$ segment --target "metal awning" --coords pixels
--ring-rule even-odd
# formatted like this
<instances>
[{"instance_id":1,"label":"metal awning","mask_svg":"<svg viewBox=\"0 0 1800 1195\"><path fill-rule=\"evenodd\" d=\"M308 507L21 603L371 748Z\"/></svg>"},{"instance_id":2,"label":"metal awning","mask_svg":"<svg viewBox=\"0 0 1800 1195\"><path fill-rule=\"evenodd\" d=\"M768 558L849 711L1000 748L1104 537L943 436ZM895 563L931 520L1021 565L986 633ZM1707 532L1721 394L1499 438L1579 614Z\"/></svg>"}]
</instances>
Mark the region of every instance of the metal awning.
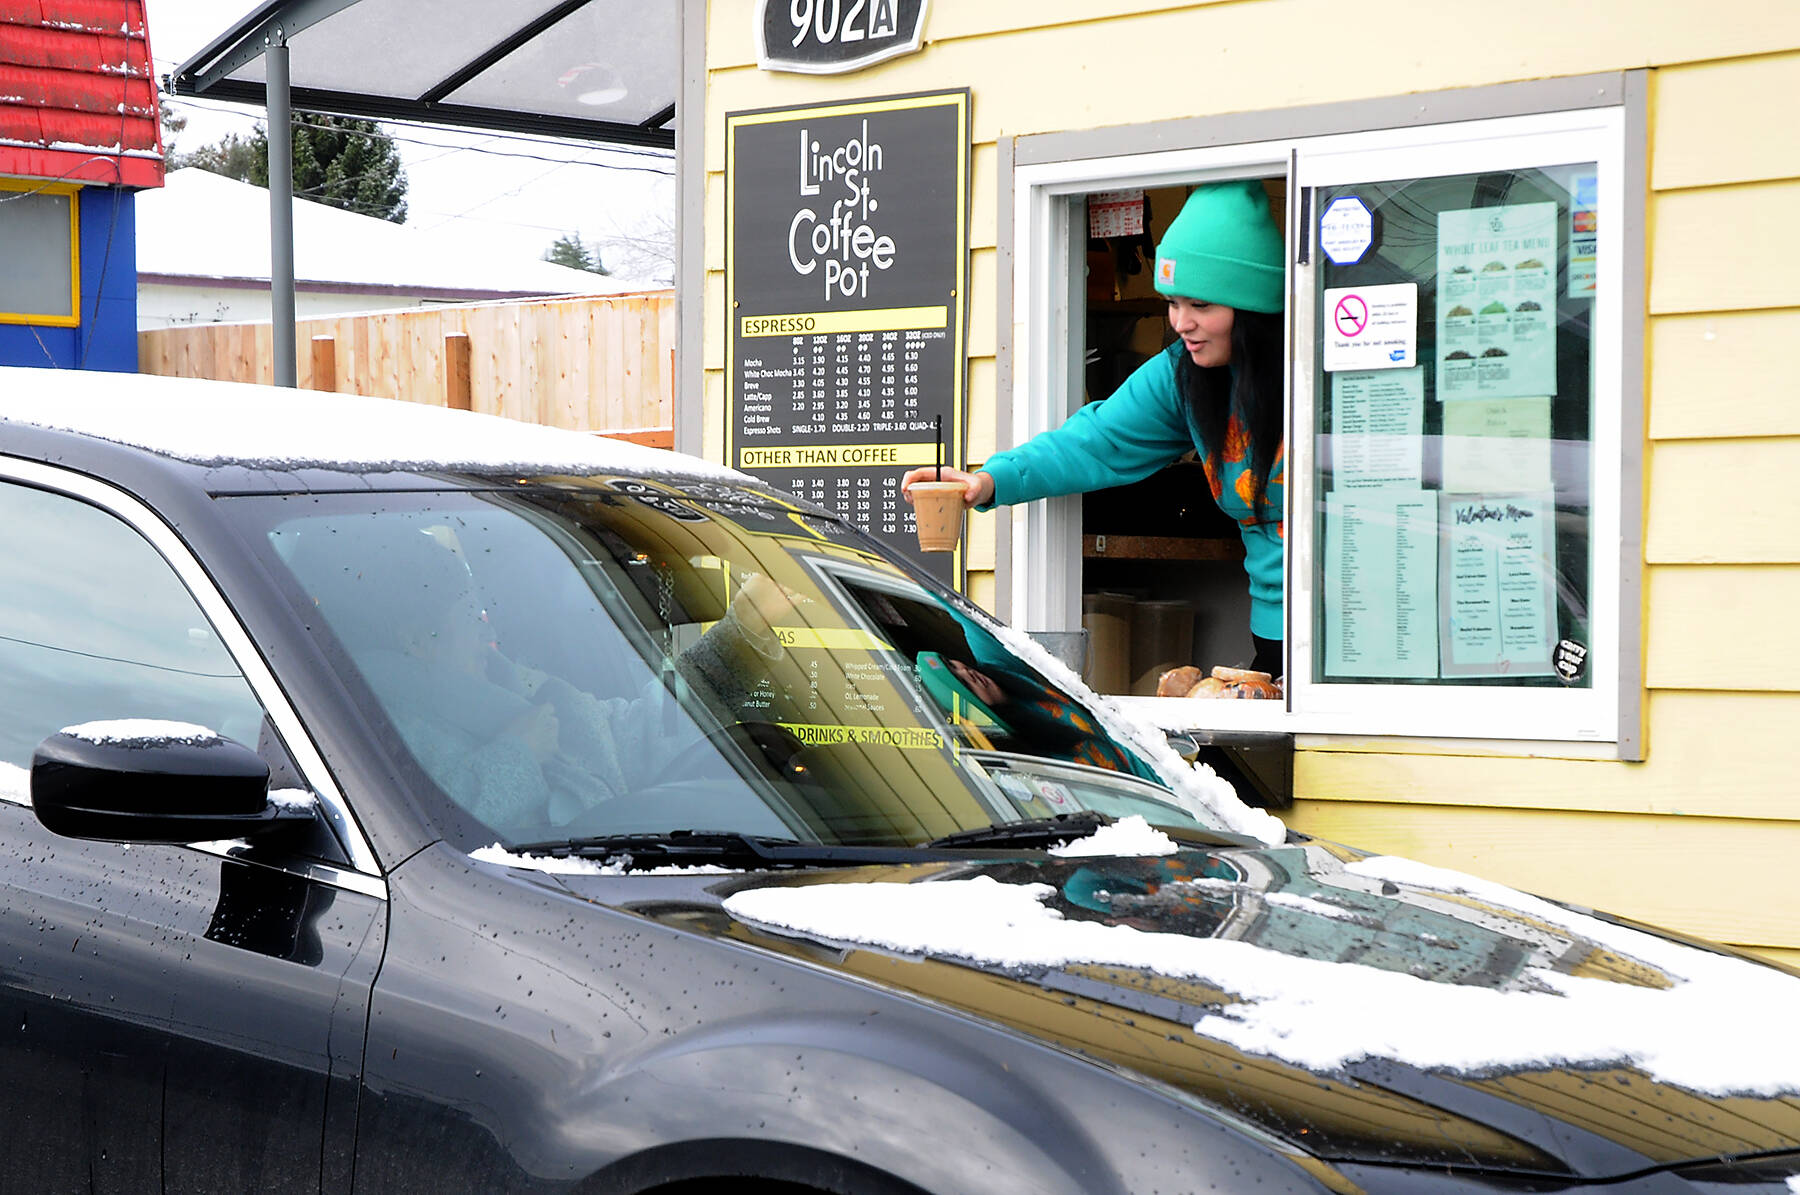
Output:
<instances>
[{"instance_id":1,"label":"metal awning","mask_svg":"<svg viewBox=\"0 0 1800 1195\"><path fill-rule=\"evenodd\" d=\"M625 145L673 149L676 94L680 79L679 6L660 0L269 0L180 66L166 81L171 93L267 105L265 52L272 43L289 47L291 106L352 116L521 131Z\"/></svg>"},{"instance_id":2,"label":"metal awning","mask_svg":"<svg viewBox=\"0 0 1800 1195\"><path fill-rule=\"evenodd\" d=\"M295 108L352 116L517 131L630 146L675 149L676 94L682 83L680 33L685 5L667 0L268 0L175 70L166 83L169 93L262 104L268 114L270 179L272 343L276 384L296 385L292 224L291 115Z\"/></svg>"}]
</instances>

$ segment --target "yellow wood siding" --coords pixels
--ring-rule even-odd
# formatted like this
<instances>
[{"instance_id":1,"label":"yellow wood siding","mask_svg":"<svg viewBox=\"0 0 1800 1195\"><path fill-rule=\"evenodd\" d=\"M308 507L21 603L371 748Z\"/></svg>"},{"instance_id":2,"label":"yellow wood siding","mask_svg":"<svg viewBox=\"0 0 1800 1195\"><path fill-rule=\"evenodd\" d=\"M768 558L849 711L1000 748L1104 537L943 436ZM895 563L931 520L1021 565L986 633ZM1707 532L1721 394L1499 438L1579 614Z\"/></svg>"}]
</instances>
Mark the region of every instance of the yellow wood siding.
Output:
<instances>
[{"instance_id":1,"label":"yellow wood siding","mask_svg":"<svg viewBox=\"0 0 1800 1195\"><path fill-rule=\"evenodd\" d=\"M1309 801L1375 800L1433 805L1451 804L1532 810L1588 811L1683 818L1701 815L1749 820L1794 820L1797 801L1794 786L1769 783L1770 775L1800 776L1800 695L1658 690L1650 695L1648 726L1651 757L1640 765L1608 761L1418 753L1405 755L1309 749L1296 756L1297 787Z\"/></svg>"},{"instance_id":2,"label":"yellow wood siding","mask_svg":"<svg viewBox=\"0 0 1800 1195\"><path fill-rule=\"evenodd\" d=\"M986 4L934 5L927 18L927 50L843 77L764 73L752 68L750 0L721 0L711 5L707 170L723 169L723 149L718 133L726 110L968 85L974 89L974 140L978 146L1000 135L1089 128L1199 114L1244 111L1662 64L1694 63L1800 47L1800 5L1732 0L1709 6L1610 0L1569 7L1555 0L1526 0L1507 6L1507 19L1472 22L1466 7L1427 0L1383 3L1355 21L1333 0L1264 0L1131 11L1153 5L1091 5L1085 19L1008 29L1008 4L989 17ZM952 36L938 28L946 9L969 10ZM1330 29L1330 36L1294 37L1300 29Z\"/></svg>"},{"instance_id":3,"label":"yellow wood siding","mask_svg":"<svg viewBox=\"0 0 1800 1195\"><path fill-rule=\"evenodd\" d=\"M1646 685L1652 689L1755 690L1795 692L1800 683L1800 566L1718 566L1659 566L1648 569L1646 592ZM1764 781L1794 788L1793 774L1770 771ZM1742 748L1762 754L1767 745L1748 741ZM1797 793L1795 815L1800 818L1800 797Z\"/></svg>"},{"instance_id":4,"label":"yellow wood siding","mask_svg":"<svg viewBox=\"0 0 1800 1195\"><path fill-rule=\"evenodd\" d=\"M1667 440L1654 443L1650 460L1650 483L1645 556L1652 563L1786 563L1800 559L1800 437L1748 439ZM1729 410L1737 396L1709 388L1713 404ZM1791 389L1790 399L1800 399Z\"/></svg>"},{"instance_id":5,"label":"yellow wood siding","mask_svg":"<svg viewBox=\"0 0 1800 1195\"><path fill-rule=\"evenodd\" d=\"M1779 948L1755 948L1755 953L1800 972L1800 950Z\"/></svg>"},{"instance_id":6,"label":"yellow wood siding","mask_svg":"<svg viewBox=\"0 0 1800 1195\"><path fill-rule=\"evenodd\" d=\"M1800 434L1800 402L1795 401L1794 360L1800 344L1800 308L1658 317L1652 321L1650 353L1652 362L1649 432L1652 439L1663 440L1715 437L1786 436Z\"/></svg>"},{"instance_id":7,"label":"yellow wood siding","mask_svg":"<svg viewBox=\"0 0 1800 1195\"><path fill-rule=\"evenodd\" d=\"M1800 306L1800 238L1793 235L1794 214L1800 211L1800 179L1693 189L1660 194L1653 199L1650 310L1655 314Z\"/></svg>"},{"instance_id":8,"label":"yellow wood siding","mask_svg":"<svg viewBox=\"0 0 1800 1195\"><path fill-rule=\"evenodd\" d=\"M1778 897L1793 890L1794 859L1800 858L1800 824L1703 817L1676 819L1584 812L1555 812L1310 800L1285 819L1302 832L1463 871L1546 896L1594 907L1735 945L1789 948L1800 939L1800 902Z\"/></svg>"},{"instance_id":9,"label":"yellow wood siding","mask_svg":"<svg viewBox=\"0 0 1800 1195\"><path fill-rule=\"evenodd\" d=\"M1800 92L1800 55L1792 53L1659 71L1657 78L1658 109L1652 142L1652 187L1659 190L1800 177L1800 140L1787 120L1769 119L1768 114L1787 112Z\"/></svg>"},{"instance_id":10,"label":"yellow wood siding","mask_svg":"<svg viewBox=\"0 0 1800 1195\"><path fill-rule=\"evenodd\" d=\"M1787 109L1800 89L1800 4L1729 0L1699 7L1680 0L1520 0L1502 20L1472 25L1464 9L1432 0L1385 0L1353 22L1330 0L1096 3L1092 0L999 0L931 6L923 51L846 77L764 73L754 68L750 0L714 0L709 6L704 157L706 180L705 446L716 458L723 445L723 119L732 110L961 87L973 90L968 458L978 462L1011 437L999 424L997 350L1012 310L999 307L997 139L1645 67L1651 71L1648 224L1625 232L1648 271L1646 442L1625 448L1646 472L1644 609L1645 763L1592 758L1590 747L1308 738L1296 761L1296 827L1371 848L1395 851L1754 948L1791 964L1800 960L1800 885L1790 878L1800 835L1800 537L1799 533L1800 413L1789 363L1800 340L1800 142L1787 126ZM971 519L969 594L992 609L994 515ZM1293 37L1293 30L1324 28L1331 37Z\"/></svg>"}]
</instances>

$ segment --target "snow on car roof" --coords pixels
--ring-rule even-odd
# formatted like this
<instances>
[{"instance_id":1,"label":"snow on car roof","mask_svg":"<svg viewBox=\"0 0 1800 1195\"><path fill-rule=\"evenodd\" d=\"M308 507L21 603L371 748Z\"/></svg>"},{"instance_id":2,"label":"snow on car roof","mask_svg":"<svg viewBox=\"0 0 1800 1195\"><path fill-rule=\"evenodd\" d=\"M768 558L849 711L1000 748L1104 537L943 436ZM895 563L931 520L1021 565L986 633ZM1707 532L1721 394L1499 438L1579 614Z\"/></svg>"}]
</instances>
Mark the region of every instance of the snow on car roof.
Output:
<instances>
[{"instance_id":1,"label":"snow on car roof","mask_svg":"<svg viewBox=\"0 0 1800 1195\"><path fill-rule=\"evenodd\" d=\"M323 468L354 472L409 470L670 475L755 484L748 476L698 458L588 434L398 400L171 377L25 368L0 368L0 420L70 431L200 465L272 469Z\"/></svg>"}]
</instances>

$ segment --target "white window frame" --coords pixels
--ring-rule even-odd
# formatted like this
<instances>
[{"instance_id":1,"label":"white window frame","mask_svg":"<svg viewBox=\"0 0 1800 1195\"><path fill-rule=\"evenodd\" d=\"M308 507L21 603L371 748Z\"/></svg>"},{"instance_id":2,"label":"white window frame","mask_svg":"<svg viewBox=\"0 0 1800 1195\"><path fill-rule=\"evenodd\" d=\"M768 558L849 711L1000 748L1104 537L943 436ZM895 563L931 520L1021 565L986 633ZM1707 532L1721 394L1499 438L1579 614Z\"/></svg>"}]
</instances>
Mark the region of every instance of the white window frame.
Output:
<instances>
[{"instance_id":1,"label":"white window frame","mask_svg":"<svg viewBox=\"0 0 1800 1195\"><path fill-rule=\"evenodd\" d=\"M1078 145L1066 159L1018 161L1002 194L1002 249L1011 248L1013 323L1002 347L1002 448L1061 424L1078 404L1082 336L1072 322L1084 299L1078 196L1096 191L1282 175L1288 177L1289 297L1288 571L1288 694L1285 703L1227 702L1208 714L1208 727L1322 735L1476 739L1502 751L1533 743L1605 745L1614 758L1641 758L1640 598L1643 283L1642 190L1627 183L1642 176L1642 83L1630 76L1605 76L1450 93L1403 108L1387 100L1174 124L1200 144L1155 152L1107 154L1099 131L1062 135ZM1591 689L1454 685L1321 684L1311 674L1314 531L1314 486L1312 354L1316 255L1302 252L1300 214L1311 187L1557 165L1597 162L1601 206L1597 289L1591 333L1594 374L1590 533ZM1080 627L1080 498L1006 507L999 537L999 604L1003 618L1028 630L1068 630ZM1233 123L1263 135L1234 141L1214 126ZM1179 144L1166 125L1134 139ZM1382 109L1359 125L1357 111ZM1295 135L1270 137L1291 122Z\"/></svg>"},{"instance_id":2,"label":"white window frame","mask_svg":"<svg viewBox=\"0 0 1800 1195\"><path fill-rule=\"evenodd\" d=\"M1171 186L1288 172L1291 155L1286 144L1267 142L1023 167L1016 171L1014 225L1021 248L1014 260L1014 293L1022 300L1016 309L1011 444L1018 444L1065 421L1078 406L1083 337L1071 320L1084 292L1085 230L1077 227L1079 197L1095 191ZM1007 620L1024 629L1062 631L1080 628L1080 497L1075 496L1006 507L1012 526L1013 563Z\"/></svg>"}]
</instances>

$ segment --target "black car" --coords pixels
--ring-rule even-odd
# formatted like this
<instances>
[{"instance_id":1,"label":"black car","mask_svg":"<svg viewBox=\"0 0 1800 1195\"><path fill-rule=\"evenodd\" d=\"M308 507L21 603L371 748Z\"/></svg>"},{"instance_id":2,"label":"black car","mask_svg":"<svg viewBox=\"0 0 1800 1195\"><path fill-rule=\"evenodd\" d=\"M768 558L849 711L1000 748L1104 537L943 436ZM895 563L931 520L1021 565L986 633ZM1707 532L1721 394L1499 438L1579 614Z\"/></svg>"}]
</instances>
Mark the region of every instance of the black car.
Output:
<instances>
[{"instance_id":1,"label":"black car","mask_svg":"<svg viewBox=\"0 0 1800 1195\"><path fill-rule=\"evenodd\" d=\"M0 369L0 1188L9 1191L446 1191L978 1193L1800 1191L1800 976L1724 950L1415 864L1298 836L1097 698L1052 659L828 512L696 459L410 404L164 379Z\"/></svg>"}]
</instances>

